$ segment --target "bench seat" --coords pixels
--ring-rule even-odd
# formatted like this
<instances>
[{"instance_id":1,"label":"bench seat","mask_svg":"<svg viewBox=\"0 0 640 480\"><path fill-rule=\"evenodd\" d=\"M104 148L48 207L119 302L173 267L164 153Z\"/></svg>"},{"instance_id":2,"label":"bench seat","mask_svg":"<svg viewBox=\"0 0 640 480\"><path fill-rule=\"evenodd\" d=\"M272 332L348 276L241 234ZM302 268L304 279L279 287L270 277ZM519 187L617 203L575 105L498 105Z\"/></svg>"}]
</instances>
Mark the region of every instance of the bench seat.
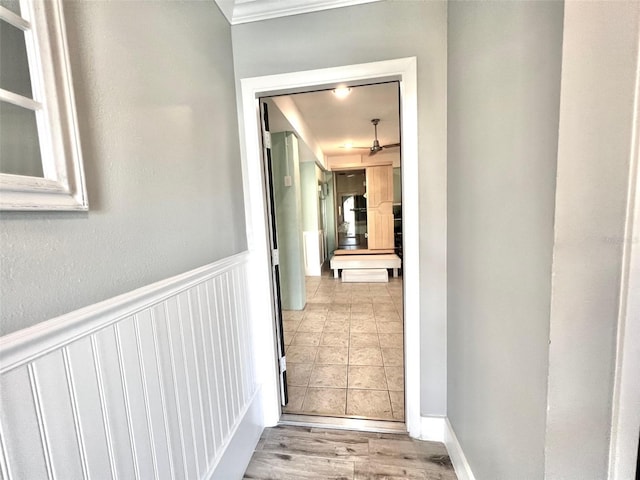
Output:
<instances>
[{"instance_id":1,"label":"bench seat","mask_svg":"<svg viewBox=\"0 0 640 480\"><path fill-rule=\"evenodd\" d=\"M394 278L398 276L398 269L401 268L401 258L395 254L373 254L359 255L355 254L343 255L334 255L331 257L330 266L334 274L334 278L339 278L339 271L355 269L359 270L368 269L392 269Z\"/></svg>"}]
</instances>

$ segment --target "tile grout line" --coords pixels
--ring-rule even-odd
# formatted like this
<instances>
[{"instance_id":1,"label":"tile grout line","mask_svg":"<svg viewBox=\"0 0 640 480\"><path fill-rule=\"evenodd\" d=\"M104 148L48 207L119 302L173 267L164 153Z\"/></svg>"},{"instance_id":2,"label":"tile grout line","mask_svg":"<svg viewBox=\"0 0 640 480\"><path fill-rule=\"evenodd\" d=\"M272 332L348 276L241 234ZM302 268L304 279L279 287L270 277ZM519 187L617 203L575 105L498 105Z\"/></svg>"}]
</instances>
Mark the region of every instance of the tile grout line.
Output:
<instances>
[{"instance_id":1,"label":"tile grout line","mask_svg":"<svg viewBox=\"0 0 640 480\"><path fill-rule=\"evenodd\" d=\"M334 313L345 313L348 309L349 326L347 332L347 355L346 366L347 372L347 378L345 406L345 416L349 406L348 397L349 390L355 390L349 388L349 368L351 365L351 354L352 348L351 335L358 333L367 333L367 329L362 332L354 332L352 322L359 319L352 318L354 302L354 294L361 299L366 297L366 301L361 303L369 306L371 309L364 309L364 315L369 311L372 313L370 319L373 320L373 326L377 340L377 349L382 357L382 347L378 325L378 317L375 313L377 309L375 305L386 305L388 302L373 303L373 297L374 291L371 290L371 285L365 284L354 292L353 288L350 288L344 292L340 292L337 288L326 288L321 280L313 291L315 296L323 296L325 301L314 302L312 301L308 304L319 305L326 305L322 308L315 307L307 311L307 304L304 309L307 313L310 311L325 311L325 317L322 330L319 334L320 338L317 345L312 345L317 349L311 364L312 373L319 364L318 359L322 347L332 347L337 345L322 345L324 337L327 333L333 333L337 335L341 332L329 332L325 331L330 315ZM389 305L392 309L385 307L378 313L383 314L387 312L391 312L399 316L399 313L390 289L389 286L385 285L385 297L389 297ZM350 302L343 304L349 307L337 309L330 306L337 305L335 302L335 296L350 292ZM393 410L391 403L389 384L384 358L381 357L385 381L387 384L387 395L391 409L392 419L396 420L393 416ZM304 315L299 322L290 344L292 347L295 340L295 336L300 334L300 326L305 319ZM310 375L307 379L305 389L305 394L303 398L303 405L307 398L308 390L311 388L310 383ZM338 348L342 342L338 342Z\"/></svg>"}]
</instances>

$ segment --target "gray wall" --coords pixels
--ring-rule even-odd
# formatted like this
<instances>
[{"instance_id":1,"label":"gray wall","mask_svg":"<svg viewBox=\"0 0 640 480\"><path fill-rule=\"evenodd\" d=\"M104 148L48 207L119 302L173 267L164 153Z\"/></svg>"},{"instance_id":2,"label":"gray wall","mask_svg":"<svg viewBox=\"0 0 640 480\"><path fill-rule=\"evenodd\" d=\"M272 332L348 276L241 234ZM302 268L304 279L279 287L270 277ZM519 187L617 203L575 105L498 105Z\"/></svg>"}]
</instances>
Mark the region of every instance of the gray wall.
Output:
<instances>
[{"instance_id":1,"label":"gray wall","mask_svg":"<svg viewBox=\"0 0 640 480\"><path fill-rule=\"evenodd\" d=\"M65 2L64 7L90 207L89 213L3 213L0 220L1 290L1 335L136 288L178 274L244 250L246 243L230 27L213 2Z\"/></svg>"},{"instance_id":2,"label":"gray wall","mask_svg":"<svg viewBox=\"0 0 640 480\"><path fill-rule=\"evenodd\" d=\"M548 411L546 439L546 478L592 480L607 479L613 384L623 248L627 242L638 242L637 238L625 238L625 218L633 135L639 133L633 125L635 83L638 64L640 2L567 2L565 12L556 209L550 336Z\"/></svg>"},{"instance_id":3,"label":"gray wall","mask_svg":"<svg viewBox=\"0 0 640 480\"><path fill-rule=\"evenodd\" d=\"M421 412L426 415L444 415L446 411L446 300L441 287L446 281L446 259L445 218L440 214L446 207L446 196L442 189L435 188L446 176L446 2L387 1L233 26L232 30L236 79L266 75L416 56L418 65L419 177L420 203L421 295ZM427 171L424 167L426 161L439 167Z\"/></svg>"},{"instance_id":4,"label":"gray wall","mask_svg":"<svg viewBox=\"0 0 640 480\"><path fill-rule=\"evenodd\" d=\"M477 480L543 479L550 298L562 38L563 4L559 2L449 2L448 16L448 415Z\"/></svg>"}]
</instances>

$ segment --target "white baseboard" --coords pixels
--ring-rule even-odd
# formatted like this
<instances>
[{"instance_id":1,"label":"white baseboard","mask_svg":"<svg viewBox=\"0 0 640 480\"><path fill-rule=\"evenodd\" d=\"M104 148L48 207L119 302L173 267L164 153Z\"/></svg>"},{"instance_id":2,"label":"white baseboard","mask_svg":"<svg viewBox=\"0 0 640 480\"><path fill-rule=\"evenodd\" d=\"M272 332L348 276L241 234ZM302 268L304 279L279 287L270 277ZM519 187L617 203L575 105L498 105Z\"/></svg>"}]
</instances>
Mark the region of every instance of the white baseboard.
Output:
<instances>
[{"instance_id":1,"label":"white baseboard","mask_svg":"<svg viewBox=\"0 0 640 480\"><path fill-rule=\"evenodd\" d=\"M446 417L430 416L421 416L421 431L420 440L440 442L444 443L445 435L445 423Z\"/></svg>"},{"instance_id":2,"label":"white baseboard","mask_svg":"<svg viewBox=\"0 0 640 480\"><path fill-rule=\"evenodd\" d=\"M232 433L230 434L231 438L219 459L211 468L207 474L203 477L207 480L226 480L236 478L242 478L262 433L263 426L262 397L259 387L246 409L242 418Z\"/></svg>"},{"instance_id":3,"label":"white baseboard","mask_svg":"<svg viewBox=\"0 0 640 480\"><path fill-rule=\"evenodd\" d=\"M460 444L450 423L448 418L444 418L444 442L455 470L458 480L475 480L475 477L472 471Z\"/></svg>"},{"instance_id":4,"label":"white baseboard","mask_svg":"<svg viewBox=\"0 0 640 480\"><path fill-rule=\"evenodd\" d=\"M476 480L460 444L447 417L427 416L421 416L421 433L420 440L439 442L444 443L446 447L455 470L458 480Z\"/></svg>"}]
</instances>

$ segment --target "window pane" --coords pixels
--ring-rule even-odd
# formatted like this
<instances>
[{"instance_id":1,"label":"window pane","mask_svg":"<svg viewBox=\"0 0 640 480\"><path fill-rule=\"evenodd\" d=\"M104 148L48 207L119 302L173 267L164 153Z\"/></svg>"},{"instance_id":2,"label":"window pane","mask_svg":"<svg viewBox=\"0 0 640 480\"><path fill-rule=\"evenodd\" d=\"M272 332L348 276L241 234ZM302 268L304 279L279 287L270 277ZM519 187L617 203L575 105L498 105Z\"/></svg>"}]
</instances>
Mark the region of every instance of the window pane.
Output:
<instances>
[{"instance_id":1,"label":"window pane","mask_svg":"<svg viewBox=\"0 0 640 480\"><path fill-rule=\"evenodd\" d=\"M21 13L19 0L0 0L0 6L4 7L17 14L20 15Z\"/></svg>"},{"instance_id":2,"label":"window pane","mask_svg":"<svg viewBox=\"0 0 640 480\"><path fill-rule=\"evenodd\" d=\"M4 102L0 102L0 173L40 177L44 177L37 129L35 112Z\"/></svg>"},{"instance_id":3,"label":"window pane","mask_svg":"<svg viewBox=\"0 0 640 480\"><path fill-rule=\"evenodd\" d=\"M32 89L29 71L25 39L25 35L23 31L4 21L0 21L0 88L2 88L32 99Z\"/></svg>"}]
</instances>

